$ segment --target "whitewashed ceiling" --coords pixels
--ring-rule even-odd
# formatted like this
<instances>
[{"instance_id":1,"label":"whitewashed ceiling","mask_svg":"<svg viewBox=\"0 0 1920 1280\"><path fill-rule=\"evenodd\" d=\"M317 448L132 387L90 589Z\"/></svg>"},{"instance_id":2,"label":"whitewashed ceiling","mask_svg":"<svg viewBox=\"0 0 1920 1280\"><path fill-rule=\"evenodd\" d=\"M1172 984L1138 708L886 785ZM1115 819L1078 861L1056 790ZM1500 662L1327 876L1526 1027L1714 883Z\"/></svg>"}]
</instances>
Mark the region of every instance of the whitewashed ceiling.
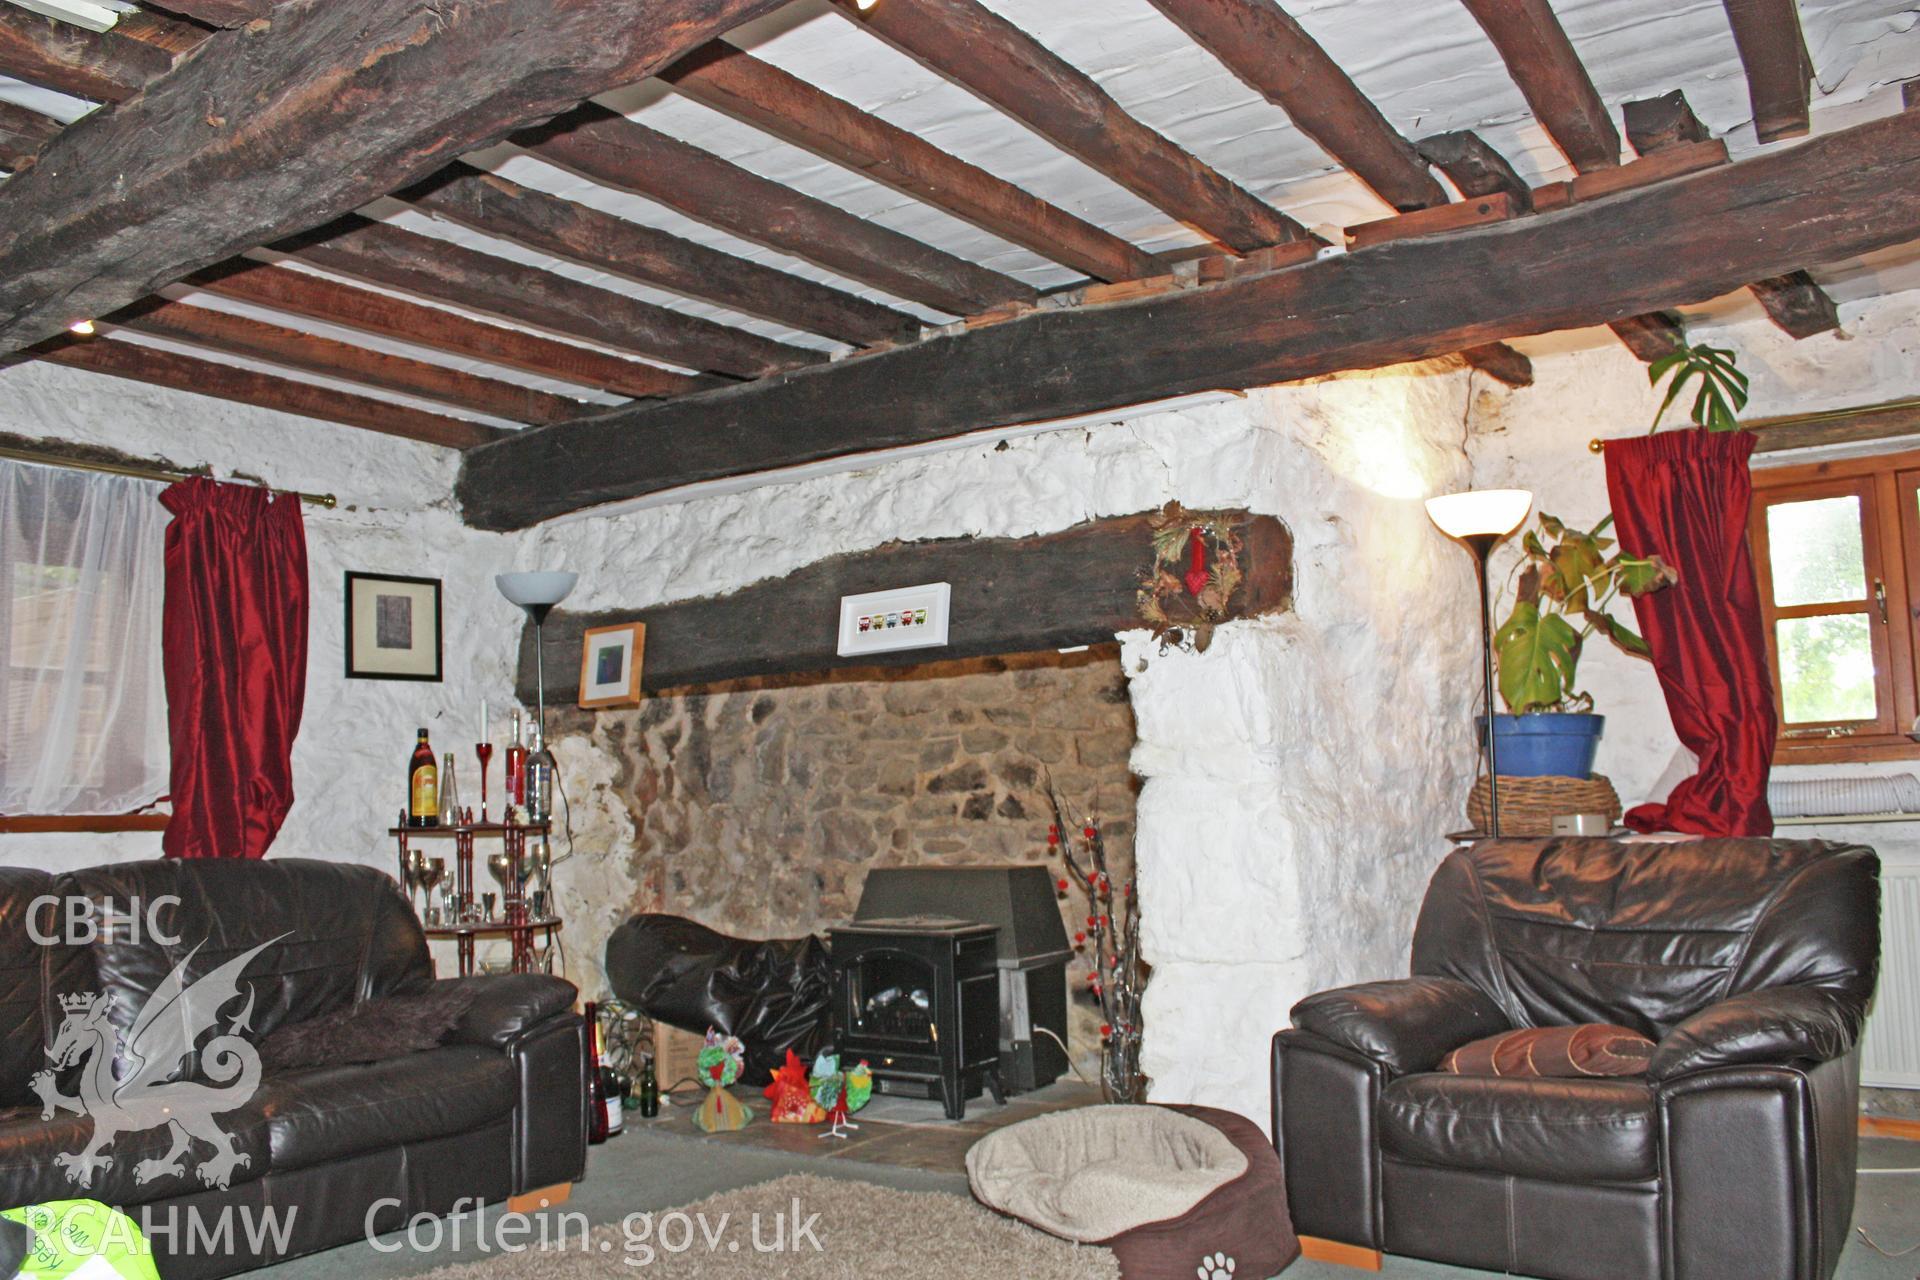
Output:
<instances>
[{"instance_id":1,"label":"whitewashed ceiling","mask_svg":"<svg viewBox=\"0 0 1920 1280\"><path fill-rule=\"evenodd\" d=\"M1333 163L1286 118L1143 0L982 0L1096 79L1129 112L1307 226L1338 228L1393 212ZM1152 252L1195 246L1201 238L961 89L899 54L821 0L802 0L728 38L770 62ZM1535 122L1490 42L1458 0L1288 0L1287 7L1408 138L1459 128L1477 131L1535 183L1569 176L1567 164ZM1609 107L1683 88L1698 115L1739 154L1755 149L1744 77L1720 0L1558 0L1555 9ZM649 82L600 99L636 120L880 224L1046 289L1076 282L1072 271ZM1816 71L1814 130L1819 133L1897 109L1898 84L1920 76L1920 10L1896 0L1802 0L1799 10ZM523 184L898 307L937 323L953 318L712 229L654 203L592 183L503 146L470 157L473 162ZM383 200L366 211L398 225L799 345L832 350L832 342L556 259ZM618 404L615 397L438 352L350 333L212 296L175 289L168 296L588 400ZM1840 301L1920 284L1911 255L1900 252L1818 273ZM0 98L71 121L91 105L0 77ZM270 369L302 381L328 383L315 375ZM445 413L447 407L385 396Z\"/></svg>"}]
</instances>

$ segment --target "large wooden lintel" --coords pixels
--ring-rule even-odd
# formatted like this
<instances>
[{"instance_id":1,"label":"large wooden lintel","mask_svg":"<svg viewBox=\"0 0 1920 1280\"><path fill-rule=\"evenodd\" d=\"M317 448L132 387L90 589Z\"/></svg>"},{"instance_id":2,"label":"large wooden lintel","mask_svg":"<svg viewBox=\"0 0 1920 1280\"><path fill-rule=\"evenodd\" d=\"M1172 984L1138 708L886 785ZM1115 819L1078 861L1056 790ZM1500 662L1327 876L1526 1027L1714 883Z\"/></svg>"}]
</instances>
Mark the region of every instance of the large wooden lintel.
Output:
<instances>
[{"instance_id":1,"label":"large wooden lintel","mask_svg":"<svg viewBox=\"0 0 1920 1280\"><path fill-rule=\"evenodd\" d=\"M648 625L642 682L646 692L745 678L781 676L851 667L904 666L962 658L1035 652L1111 641L1118 632L1142 627L1136 596L1142 572L1153 566L1151 513L1093 520L1061 531L1018 538L967 538L889 544L873 550L833 557L727 595L627 611L552 614L545 625L546 700L558 704L576 700L584 630L636 620ZM838 611L841 596L937 582L952 584L952 607L948 646L847 658L837 654ZM1229 604L1231 618L1258 616L1291 607L1292 536L1278 518L1239 511L1225 514L1241 538L1243 583ZM529 623L523 634L517 688L529 703L535 696L534 633Z\"/></svg>"},{"instance_id":2,"label":"large wooden lintel","mask_svg":"<svg viewBox=\"0 0 1920 1280\"><path fill-rule=\"evenodd\" d=\"M748 385L530 431L468 453L457 488L466 517L484 528L515 528L570 511L701 481L944 438L982 429L1101 412L1190 392L1243 388L1434 357L1511 337L1598 324L1720 296L1767 277L1920 239L1920 113L1906 112L1781 149L1541 213L1440 235L1399 240L1248 278L1097 308L1037 311L1014 320Z\"/></svg>"}]
</instances>

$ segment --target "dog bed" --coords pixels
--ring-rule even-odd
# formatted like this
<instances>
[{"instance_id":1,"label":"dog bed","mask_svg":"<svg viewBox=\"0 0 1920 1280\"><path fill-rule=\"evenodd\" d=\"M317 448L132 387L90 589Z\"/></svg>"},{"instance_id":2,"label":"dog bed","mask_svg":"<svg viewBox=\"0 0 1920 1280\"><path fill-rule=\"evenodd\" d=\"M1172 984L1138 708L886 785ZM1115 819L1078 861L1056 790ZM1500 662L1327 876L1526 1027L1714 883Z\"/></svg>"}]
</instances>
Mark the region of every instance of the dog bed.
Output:
<instances>
[{"instance_id":1,"label":"dog bed","mask_svg":"<svg viewBox=\"0 0 1920 1280\"><path fill-rule=\"evenodd\" d=\"M1052 1113L994 1131L973 1146L966 1157L971 1190L983 1205L1053 1235L1113 1249L1126 1280L1245 1280L1275 1275L1300 1255L1288 1213L1282 1168L1274 1149L1256 1124L1236 1114L1206 1107L1110 1105Z\"/></svg>"}]
</instances>

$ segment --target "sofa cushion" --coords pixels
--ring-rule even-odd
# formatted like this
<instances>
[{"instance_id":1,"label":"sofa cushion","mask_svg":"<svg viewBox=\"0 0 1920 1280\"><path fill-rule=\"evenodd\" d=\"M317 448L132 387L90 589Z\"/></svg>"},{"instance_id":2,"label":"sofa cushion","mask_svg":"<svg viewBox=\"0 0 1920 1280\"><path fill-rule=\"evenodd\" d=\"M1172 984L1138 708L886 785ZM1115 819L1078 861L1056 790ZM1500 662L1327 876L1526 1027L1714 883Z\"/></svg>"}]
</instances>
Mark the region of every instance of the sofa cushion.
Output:
<instances>
[{"instance_id":1,"label":"sofa cushion","mask_svg":"<svg viewBox=\"0 0 1920 1280\"><path fill-rule=\"evenodd\" d=\"M1575 1026L1518 1029L1473 1041L1448 1053L1438 1069L1451 1074L1514 1077L1613 1077L1645 1074L1655 1047L1654 1042L1629 1029L1607 1024L1583 1024Z\"/></svg>"},{"instance_id":2,"label":"sofa cushion","mask_svg":"<svg viewBox=\"0 0 1920 1280\"><path fill-rule=\"evenodd\" d=\"M1526 1079L1431 1073L1391 1081L1381 1095L1378 1113L1382 1149L1398 1159L1434 1166L1475 1169L1561 1182L1641 1182L1657 1177L1656 1120L1653 1089L1642 1079Z\"/></svg>"},{"instance_id":3,"label":"sofa cushion","mask_svg":"<svg viewBox=\"0 0 1920 1280\"><path fill-rule=\"evenodd\" d=\"M175 1169L163 1172L141 1164L166 1156L173 1142L166 1126L116 1133L100 1154L105 1160L85 1185L72 1181L59 1158L83 1152L94 1132L94 1121L65 1111L43 1121L39 1105L0 1112L0 1204L15 1206L75 1198L95 1199L117 1206L140 1204L206 1190L209 1176L222 1167L211 1148L195 1141ZM213 1117L215 1126L232 1141L234 1161L224 1172L231 1187L263 1177L269 1170L267 1130L264 1118L251 1103Z\"/></svg>"},{"instance_id":4,"label":"sofa cushion","mask_svg":"<svg viewBox=\"0 0 1920 1280\"><path fill-rule=\"evenodd\" d=\"M44 938L52 921L44 905L33 907L35 900L49 893L52 879L48 873L26 868L0 867L0 1026L7 1030L0 1038L0 1107L24 1106L36 1101L29 1082L33 1074L48 1066L44 1052L46 1039L43 1015L45 946L31 936L38 931ZM38 929L29 929L29 909L39 915Z\"/></svg>"},{"instance_id":5,"label":"sofa cushion","mask_svg":"<svg viewBox=\"0 0 1920 1280\"><path fill-rule=\"evenodd\" d=\"M91 956L94 986L108 1001L109 1017L123 1035L176 967L187 961L187 978L194 981L265 943L241 976L242 998L222 1007L223 1021L246 1008L245 1035L256 1043L282 1025L304 1021L357 1000L423 988L431 979L431 965L420 925L392 877L370 866L302 859L154 859L69 872L58 877L54 893L88 898L101 913L110 904L142 903L171 941L156 938L150 930L106 932L77 951Z\"/></svg>"},{"instance_id":6,"label":"sofa cushion","mask_svg":"<svg viewBox=\"0 0 1920 1280\"><path fill-rule=\"evenodd\" d=\"M268 1076L254 1102L267 1121L273 1168L278 1171L308 1167L331 1159L427 1139L462 1134L509 1115L516 1101L516 1086L512 1061L502 1053L469 1046L448 1046L377 1063L318 1068Z\"/></svg>"}]
</instances>

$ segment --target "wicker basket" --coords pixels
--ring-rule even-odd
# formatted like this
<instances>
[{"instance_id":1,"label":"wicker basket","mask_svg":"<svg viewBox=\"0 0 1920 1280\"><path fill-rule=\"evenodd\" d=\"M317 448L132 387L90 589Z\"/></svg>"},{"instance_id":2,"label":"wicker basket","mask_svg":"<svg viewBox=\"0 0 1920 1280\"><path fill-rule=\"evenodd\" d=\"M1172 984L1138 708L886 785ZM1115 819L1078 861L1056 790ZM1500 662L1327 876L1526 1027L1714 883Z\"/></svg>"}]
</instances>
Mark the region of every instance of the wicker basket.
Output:
<instances>
[{"instance_id":1,"label":"wicker basket","mask_svg":"<svg viewBox=\"0 0 1920 1280\"><path fill-rule=\"evenodd\" d=\"M1615 824L1622 814L1622 804L1609 779L1597 773L1588 778L1556 777L1500 777L1500 812L1502 835L1551 835L1555 816L1589 813L1605 814ZM1483 776L1475 782L1468 799L1467 814L1474 830L1484 832L1490 828L1487 779Z\"/></svg>"}]
</instances>

